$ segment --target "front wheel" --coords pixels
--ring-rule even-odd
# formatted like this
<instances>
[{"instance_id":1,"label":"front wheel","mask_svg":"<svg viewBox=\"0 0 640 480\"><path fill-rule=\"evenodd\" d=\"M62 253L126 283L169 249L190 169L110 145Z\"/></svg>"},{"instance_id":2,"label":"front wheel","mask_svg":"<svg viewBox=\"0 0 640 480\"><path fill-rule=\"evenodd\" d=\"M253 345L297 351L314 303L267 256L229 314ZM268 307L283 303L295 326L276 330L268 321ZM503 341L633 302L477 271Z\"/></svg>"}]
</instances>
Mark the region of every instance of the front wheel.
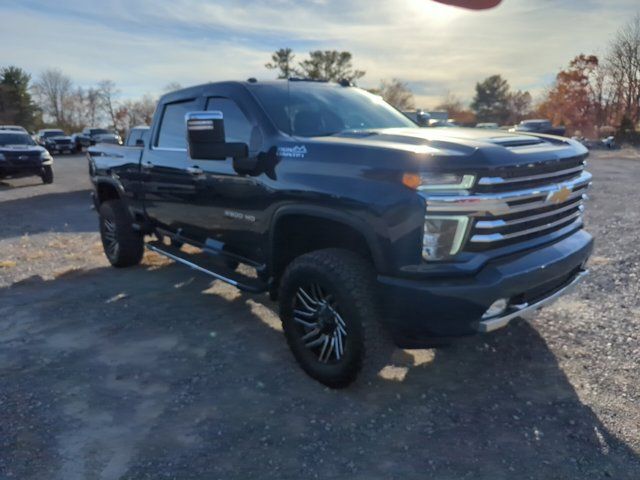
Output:
<instances>
[{"instance_id":1,"label":"front wheel","mask_svg":"<svg viewBox=\"0 0 640 480\"><path fill-rule=\"evenodd\" d=\"M383 340L374 286L375 275L371 266L366 260L349 251L337 249L325 249L305 254L293 261L287 268L282 278L279 292L280 314L286 339L297 361L307 374L329 387L336 388L346 387L356 379L362 367L365 356L365 337L367 341L366 349L372 351L375 343Z\"/></svg>"},{"instance_id":2,"label":"front wheel","mask_svg":"<svg viewBox=\"0 0 640 480\"><path fill-rule=\"evenodd\" d=\"M44 184L49 184L53 183L54 177L53 170L51 166L50 165L46 165L42 167L41 178Z\"/></svg>"},{"instance_id":3,"label":"front wheel","mask_svg":"<svg viewBox=\"0 0 640 480\"><path fill-rule=\"evenodd\" d=\"M139 264L143 256L144 250L143 236L133 228L131 218L124 203L120 200L112 200L102 203L99 210L100 216L100 232L104 251L110 263L115 267L127 267Z\"/></svg>"}]
</instances>

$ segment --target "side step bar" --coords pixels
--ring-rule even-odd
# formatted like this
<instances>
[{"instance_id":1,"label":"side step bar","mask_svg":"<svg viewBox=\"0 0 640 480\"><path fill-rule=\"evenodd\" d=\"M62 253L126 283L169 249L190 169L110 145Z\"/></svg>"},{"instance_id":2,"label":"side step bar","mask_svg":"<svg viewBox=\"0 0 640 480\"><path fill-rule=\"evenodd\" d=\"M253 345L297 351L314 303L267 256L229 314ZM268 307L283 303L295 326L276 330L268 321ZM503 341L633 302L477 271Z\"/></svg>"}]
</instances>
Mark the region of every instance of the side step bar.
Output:
<instances>
[{"instance_id":1,"label":"side step bar","mask_svg":"<svg viewBox=\"0 0 640 480\"><path fill-rule=\"evenodd\" d=\"M159 242L150 242L145 244L146 248L157 253L205 274L229 284L241 290L253 293L260 293L268 290L268 284L256 278L247 277L224 266L216 264L212 261L208 261L196 263L190 254L181 251L177 248L165 245ZM206 264L204 267L200 263Z\"/></svg>"}]
</instances>

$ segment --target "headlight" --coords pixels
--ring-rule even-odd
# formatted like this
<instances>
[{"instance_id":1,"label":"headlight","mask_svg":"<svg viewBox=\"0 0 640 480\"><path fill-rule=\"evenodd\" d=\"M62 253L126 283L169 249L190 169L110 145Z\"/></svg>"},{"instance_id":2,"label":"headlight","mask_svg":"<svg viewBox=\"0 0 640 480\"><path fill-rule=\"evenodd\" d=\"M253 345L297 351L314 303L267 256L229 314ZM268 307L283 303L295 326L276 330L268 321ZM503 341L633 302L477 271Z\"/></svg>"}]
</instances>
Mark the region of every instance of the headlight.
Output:
<instances>
[{"instance_id":1,"label":"headlight","mask_svg":"<svg viewBox=\"0 0 640 480\"><path fill-rule=\"evenodd\" d=\"M426 216L424 226L422 255L425 260L445 260L457 254L460 250L464 241L469 223L469 217L465 216Z\"/></svg>"},{"instance_id":2,"label":"headlight","mask_svg":"<svg viewBox=\"0 0 640 480\"><path fill-rule=\"evenodd\" d=\"M53 158L49 152L48 151L44 151L42 152L40 157L42 161L52 160Z\"/></svg>"},{"instance_id":3,"label":"headlight","mask_svg":"<svg viewBox=\"0 0 640 480\"><path fill-rule=\"evenodd\" d=\"M455 192L459 194L466 194L469 189L473 186L476 177L473 175L446 173L422 173L418 174L410 173L403 174L402 180L405 185L415 190L436 193L451 192Z\"/></svg>"},{"instance_id":4,"label":"headlight","mask_svg":"<svg viewBox=\"0 0 640 480\"><path fill-rule=\"evenodd\" d=\"M4 154L0 153L0 161L4 161L5 159L5 158Z\"/></svg>"}]
</instances>

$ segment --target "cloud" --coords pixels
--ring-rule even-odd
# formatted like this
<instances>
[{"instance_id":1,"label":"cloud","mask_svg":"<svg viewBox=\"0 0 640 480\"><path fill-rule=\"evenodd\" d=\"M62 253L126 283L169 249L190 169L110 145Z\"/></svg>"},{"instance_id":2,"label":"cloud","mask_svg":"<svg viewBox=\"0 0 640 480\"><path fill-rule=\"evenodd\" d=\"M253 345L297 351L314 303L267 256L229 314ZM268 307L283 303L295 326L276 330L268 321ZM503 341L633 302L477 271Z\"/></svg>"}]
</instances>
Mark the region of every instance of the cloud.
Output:
<instances>
[{"instance_id":1,"label":"cloud","mask_svg":"<svg viewBox=\"0 0 640 480\"><path fill-rule=\"evenodd\" d=\"M513 87L538 92L548 85L555 72L580 52L604 54L608 40L616 29L639 8L636 0L536 0L504 0L501 7L485 12L469 12L423 0L400 0L392 2L377 0L248 1L146 0L130 1L112 0L99 3L71 0L52 3L38 0L24 0L17 4L0 3L0 14L4 20L0 38L3 45L12 45L0 52L0 64L16 64L35 74L47 67L59 67L79 84L90 85L104 78L115 80L124 96L136 96L146 92L156 93L173 80L185 85L225 79L272 78L274 73L265 70L264 65L273 49L290 45L300 56L312 49L342 49L353 51L356 66L367 71L363 86L375 86L383 78L398 77L414 86L418 104L430 108L448 91L469 101L476 82L494 73L501 73Z\"/></svg>"}]
</instances>

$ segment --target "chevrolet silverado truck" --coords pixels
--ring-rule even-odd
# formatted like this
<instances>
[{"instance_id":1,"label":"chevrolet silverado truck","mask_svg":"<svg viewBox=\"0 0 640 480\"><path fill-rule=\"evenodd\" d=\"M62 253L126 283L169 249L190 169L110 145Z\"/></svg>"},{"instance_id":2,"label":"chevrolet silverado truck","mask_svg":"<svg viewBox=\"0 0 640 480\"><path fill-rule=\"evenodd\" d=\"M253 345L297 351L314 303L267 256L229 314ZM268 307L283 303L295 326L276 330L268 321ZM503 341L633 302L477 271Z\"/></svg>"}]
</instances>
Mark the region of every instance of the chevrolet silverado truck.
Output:
<instances>
[{"instance_id":1,"label":"chevrolet silverado truck","mask_svg":"<svg viewBox=\"0 0 640 480\"><path fill-rule=\"evenodd\" d=\"M268 292L278 303L285 337L296 360L309 375L332 388L346 387L358 376L366 354L392 341L401 348L421 348L470 334L493 331L544 306L567 291L586 274L585 265L592 251L593 239L583 228L583 202L592 177L585 169L586 148L572 139L473 129L423 129L376 96L347 84L287 80L262 82L251 79L245 82L211 83L166 94L160 99L146 142L133 147L102 145L89 148L88 159L101 236L107 258L115 268L139 264L145 247L247 292Z\"/></svg>"}]
</instances>

